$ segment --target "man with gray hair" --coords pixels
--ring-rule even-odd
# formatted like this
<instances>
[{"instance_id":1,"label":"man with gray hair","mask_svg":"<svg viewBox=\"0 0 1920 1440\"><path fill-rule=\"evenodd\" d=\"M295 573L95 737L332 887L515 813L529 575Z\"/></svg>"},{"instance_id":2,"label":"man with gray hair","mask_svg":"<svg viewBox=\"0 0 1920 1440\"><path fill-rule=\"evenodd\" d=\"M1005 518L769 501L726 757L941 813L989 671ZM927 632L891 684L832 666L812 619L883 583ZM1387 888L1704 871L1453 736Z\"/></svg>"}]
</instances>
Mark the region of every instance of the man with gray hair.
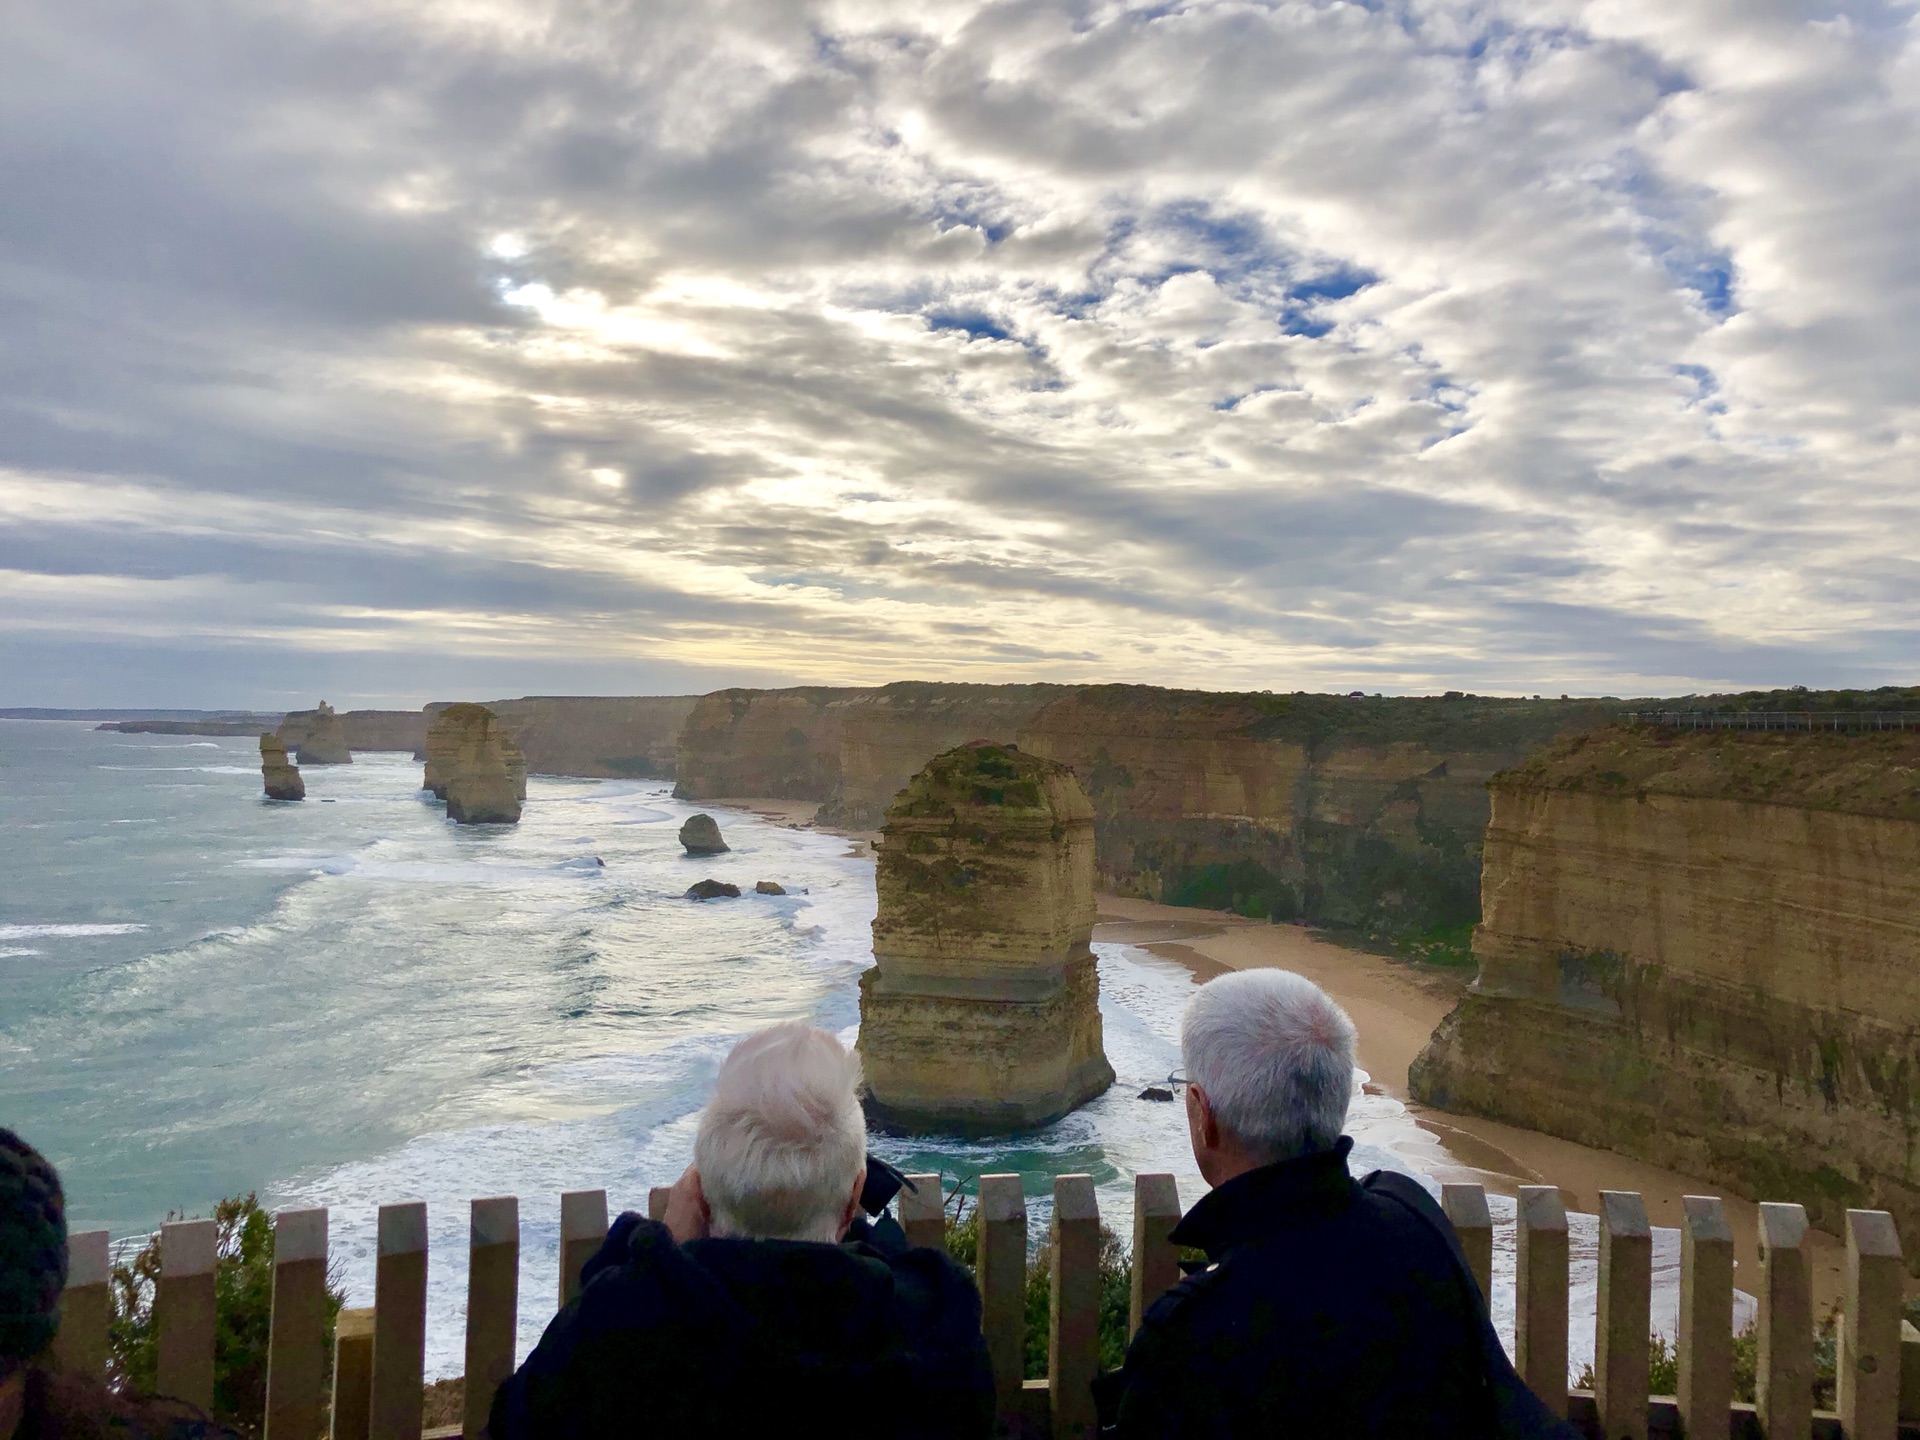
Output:
<instances>
[{"instance_id":1,"label":"man with gray hair","mask_svg":"<svg viewBox=\"0 0 1920 1440\"><path fill-rule=\"evenodd\" d=\"M693 1162L673 1187L663 1223L623 1213L583 1272L582 1292L551 1322L536 1349L495 1398L488 1431L493 1440L560 1440L649 1435L688 1437L828 1433L859 1425L862 1414L955 1440L987 1436L993 1427L993 1393L977 1293L968 1275L940 1250L844 1240L859 1213L869 1173L858 1058L826 1032L794 1021L742 1039L723 1063L697 1125Z\"/></svg>"},{"instance_id":2,"label":"man with gray hair","mask_svg":"<svg viewBox=\"0 0 1920 1440\"><path fill-rule=\"evenodd\" d=\"M1107 1431L1130 1440L1241 1440L1255 1436L1412 1440L1572 1440L1573 1433L1521 1386L1492 1329L1476 1284L1445 1216L1417 1180L1378 1171L1357 1182L1347 1168L1353 1141L1342 1134L1354 1086L1357 1036L1351 1019L1328 995L1302 976L1281 970L1248 970L1221 976L1200 987L1184 1015L1181 1035L1190 1139L1199 1171L1212 1187L1171 1232L1174 1243L1204 1250L1208 1262L1151 1306L1119 1372L1097 1386Z\"/></svg>"}]
</instances>

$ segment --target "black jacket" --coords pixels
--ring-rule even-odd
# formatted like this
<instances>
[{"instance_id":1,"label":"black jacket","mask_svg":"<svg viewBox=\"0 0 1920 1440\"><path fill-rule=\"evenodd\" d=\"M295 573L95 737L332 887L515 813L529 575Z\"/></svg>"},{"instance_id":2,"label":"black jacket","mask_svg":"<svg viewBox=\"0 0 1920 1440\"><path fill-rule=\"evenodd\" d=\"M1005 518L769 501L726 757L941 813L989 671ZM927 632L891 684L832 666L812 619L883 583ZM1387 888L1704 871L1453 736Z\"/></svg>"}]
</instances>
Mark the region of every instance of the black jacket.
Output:
<instances>
[{"instance_id":1,"label":"black jacket","mask_svg":"<svg viewBox=\"0 0 1920 1440\"><path fill-rule=\"evenodd\" d=\"M1443 1213L1417 1184L1376 1174L1363 1186L1346 1169L1352 1141L1342 1137L1335 1150L1282 1162L1237 1177L1199 1200L1171 1234L1175 1243L1204 1250L1211 1264L1182 1280L1148 1310L1119 1374L1103 1383L1103 1406L1123 1440L1237 1440L1269 1436L1300 1440L1480 1440L1499 1435L1570 1436L1574 1433L1545 1413L1512 1374Z\"/></svg>"},{"instance_id":2,"label":"black jacket","mask_svg":"<svg viewBox=\"0 0 1920 1440\"><path fill-rule=\"evenodd\" d=\"M608 1440L619 1436L726 1437L842 1433L863 1414L874 1424L904 1424L916 1433L967 1440L992 1432L993 1394L977 1292L967 1274L938 1250L709 1238L678 1246L664 1226L629 1212L620 1216L583 1273L583 1290L551 1322L535 1350L495 1396L489 1427L493 1440Z\"/></svg>"}]
</instances>

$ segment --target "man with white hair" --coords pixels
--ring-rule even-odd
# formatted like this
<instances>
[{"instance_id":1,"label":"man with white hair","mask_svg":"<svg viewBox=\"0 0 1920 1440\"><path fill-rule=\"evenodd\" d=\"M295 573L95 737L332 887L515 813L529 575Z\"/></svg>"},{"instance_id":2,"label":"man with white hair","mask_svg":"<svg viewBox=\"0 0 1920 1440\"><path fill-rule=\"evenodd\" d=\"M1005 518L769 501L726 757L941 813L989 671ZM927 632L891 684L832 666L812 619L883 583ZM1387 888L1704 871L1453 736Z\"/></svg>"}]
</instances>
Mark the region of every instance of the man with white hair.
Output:
<instances>
[{"instance_id":1,"label":"man with white hair","mask_svg":"<svg viewBox=\"0 0 1920 1440\"><path fill-rule=\"evenodd\" d=\"M1574 1437L1520 1384L1494 1333L1476 1284L1442 1211L1412 1178L1378 1171L1357 1182L1347 1168L1353 1141L1343 1134L1355 1078L1356 1030L1347 1014L1317 986L1291 971L1251 970L1219 976L1198 989L1183 1018L1181 1040L1189 1133L1199 1171L1212 1187L1171 1232L1174 1243L1204 1250L1208 1262L1149 1308L1122 1369L1098 1385L1103 1417L1124 1440L1243 1440L1260 1435L1331 1440L1485 1440L1489 1437Z\"/></svg>"},{"instance_id":2,"label":"man with white hair","mask_svg":"<svg viewBox=\"0 0 1920 1440\"><path fill-rule=\"evenodd\" d=\"M687 1437L826 1433L873 1422L965 1440L991 1433L993 1395L977 1293L967 1274L939 1250L842 1242L859 1211L868 1172L858 1059L827 1032L795 1021L762 1030L740 1042L726 1059L698 1122L693 1163L675 1184L663 1223L623 1213L583 1272L583 1290L549 1325L538 1346L495 1397L489 1430L492 1440L583 1440L632 1435Z\"/></svg>"}]
</instances>

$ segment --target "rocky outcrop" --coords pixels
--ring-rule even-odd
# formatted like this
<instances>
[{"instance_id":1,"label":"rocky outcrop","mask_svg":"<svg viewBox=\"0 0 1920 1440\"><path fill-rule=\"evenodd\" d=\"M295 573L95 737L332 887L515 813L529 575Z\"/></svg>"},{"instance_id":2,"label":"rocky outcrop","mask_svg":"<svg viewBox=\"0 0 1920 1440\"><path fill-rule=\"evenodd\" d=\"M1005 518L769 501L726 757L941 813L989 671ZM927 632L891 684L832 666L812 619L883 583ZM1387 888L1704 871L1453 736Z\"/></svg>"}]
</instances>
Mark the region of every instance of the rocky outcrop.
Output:
<instances>
[{"instance_id":1,"label":"rocky outcrop","mask_svg":"<svg viewBox=\"0 0 1920 1440\"><path fill-rule=\"evenodd\" d=\"M1069 769L1004 745L975 743L933 759L888 808L878 863L878 914L873 924L875 966L862 976L860 1048L875 1119L911 1131L970 1134L1010 1133L1050 1122L1104 1091L1114 1078L1103 1049L1096 968L1089 944L1093 918L1093 809Z\"/></svg>"},{"instance_id":2,"label":"rocky outcrop","mask_svg":"<svg viewBox=\"0 0 1920 1440\"><path fill-rule=\"evenodd\" d=\"M1101 887L1163 901L1284 919L1298 917L1394 936L1458 930L1460 940L1477 917L1481 838L1488 812L1485 782L1563 732L1591 729L1613 717L1615 706L1584 702L1211 693L1100 685L1062 696L1043 708L1020 732L1021 748L1072 766L1096 809L1097 867Z\"/></svg>"},{"instance_id":3,"label":"rocky outcrop","mask_svg":"<svg viewBox=\"0 0 1920 1440\"><path fill-rule=\"evenodd\" d=\"M298 770L289 760L286 745L276 734L262 734L259 738L264 791L268 799L284 801L299 801L305 798L304 783Z\"/></svg>"},{"instance_id":4,"label":"rocky outcrop","mask_svg":"<svg viewBox=\"0 0 1920 1440\"><path fill-rule=\"evenodd\" d=\"M787 894L786 889L777 882L766 880L757 881L754 887L755 893L773 896L783 896Z\"/></svg>"},{"instance_id":5,"label":"rocky outcrop","mask_svg":"<svg viewBox=\"0 0 1920 1440\"><path fill-rule=\"evenodd\" d=\"M891 799L930 758L970 739L1012 742L1021 725L1050 699L1069 692L1059 685L1001 686L902 682L872 689L801 688L765 691L734 689L700 697L680 734L676 794L689 799L756 797L823 801L819 823L857 829L878 826Z\"/></svg>"},{"instance_id":6,"label":"rocky outcrop","mask_svg":"<svg viewBox=\"0 0 1920 1440\"><path fill-rule=\"evenodd\" d=\"M1411 1070L1410 1090L1427 1104L1488 1115L1711 1179L1749 1197L1801 1201L1823 1227L1836 1228L1849 1205L1890 1209L1909 1230L1920 1221L1920 734L1683 733L1618 728L1572 739L1495 779L1485 849L1484 918L1473 940L1480 977Z\"/></svg>"},{"instance_id":7,"label":"rocky outcrop","mask_svg":"<svg viewBox=\"0 0 1920 1440\"><path fill-rule=\"evenodd\" d=\"M678 840L689 856L702 856L725 853L731 849L725 842L717 823L711 816L701 813L689 818L679 829Z\"/></svg>"},{"instance_id":8,"label":"rocky outcrop","mask_svg":"<svg viewBox=\"0 0 1920 1440\"><path fill-rule=\"evenodd\" d=\"M525 761L491 712L486 706L461 702L439 709L426 737L427 769L423 785L447 802L449 818L463 824L518 823L525 797Z\"/></svg>"},{"instance_id":9,"label":"rocky outcrop","mask_svg":"<svg viewBox=\"0 0 1920 1440\"><path fill-rule=\"evenodd\" d=\"M700 901L717 898L739 898L741 892L738 886L730 883L707 878L697 882L685 892L685 899Z\"/></svg>"},{"instance_id":10,"label":"rocky outcrop","mask_svg":"<svg viewBox=\"0 0 1920 1440\"><path fill-rule=\"evenodd\" d=\"M322 700L314 710L289 713L278 729L277 734L293 754L296 763L306 765L351 764L351 750L345 728L340 718L329 704Z\"/></svg>"}]
</instances>

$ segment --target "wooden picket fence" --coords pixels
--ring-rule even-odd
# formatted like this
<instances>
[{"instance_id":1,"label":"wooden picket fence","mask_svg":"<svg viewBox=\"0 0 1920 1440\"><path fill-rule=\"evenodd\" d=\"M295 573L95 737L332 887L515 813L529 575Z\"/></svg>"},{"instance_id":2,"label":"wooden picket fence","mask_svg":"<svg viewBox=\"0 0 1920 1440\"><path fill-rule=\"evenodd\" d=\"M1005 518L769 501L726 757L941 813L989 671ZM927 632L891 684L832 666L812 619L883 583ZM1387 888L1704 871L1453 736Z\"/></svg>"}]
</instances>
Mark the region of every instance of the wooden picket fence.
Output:
<instances>
[{"instance_id":1,"label":"wooden picket fence","mask_svg":"<svg viewBox=\"0 0 1920 1440\"><path fill-rule=\"evenodd\" d=\"M1539 1185L1519 1191L1516 1234L1516 1367L1531 1386L1590 1436L1629 1440L1679 1435L1734 1440L1920 1440L1920 1363L1920 1334L1901 1320L1904 1270L1898 1234L1886 1212L1847 1212L1844 1316L1838 1335L1837 1414L1812 1410L1814 1321L1805 1211L1797 1204L1759 1206L1760 1267L1757 1405L1732 1401L1733 1238L1720 1200L1703 1196L1684 1200L1677 1396L1648 1396L1652 1234L1638 1193L1601 1193L1594 1390L1568 1390L1569 1227L1558 1189ZM380 1206L374 1307L343 1312L336 1332L332 1395L325 1388L326 1209L287 1210L277 1215L265 1440L450 1440L483 1436L492 1393L514 1367L519 1299L519 1201L507 1196L471 1202L464 1425L422 1431L429 1228L424 1202ZM1029 1225L1020 1177L1008 1174L980 1178L977 1272L1002 1430L1032 1440L1090 1436L1095 1423L1090 1384L1097 1369L1100 1219L1090 1176L1056 1176L1053 1189L1048 1379L1022 1380ZM207 1408L214 1386L215 1222L198 1219L163 1227L156 1311L160 1321L158 1390ZM74 1234L57 1354L62 1366L99 1373L106 1367L110 1304L107 1232ZM1180 1274L1169 1234L1181 1212L1173 1176L1136 1176L1130 1328ZM609 1227L605 1191L563 1194L556 1302L564 1306ZM1491 1294L1493 1223L1480 1185L1445 1185L1442 1199L1484 1294ZM941 1178L926 1174L900 1195L900 1221L913 1245L945 1245ZM651 1190L648 1213L662 1216L668 1191Z\"/></svg>"}]
</instances>

